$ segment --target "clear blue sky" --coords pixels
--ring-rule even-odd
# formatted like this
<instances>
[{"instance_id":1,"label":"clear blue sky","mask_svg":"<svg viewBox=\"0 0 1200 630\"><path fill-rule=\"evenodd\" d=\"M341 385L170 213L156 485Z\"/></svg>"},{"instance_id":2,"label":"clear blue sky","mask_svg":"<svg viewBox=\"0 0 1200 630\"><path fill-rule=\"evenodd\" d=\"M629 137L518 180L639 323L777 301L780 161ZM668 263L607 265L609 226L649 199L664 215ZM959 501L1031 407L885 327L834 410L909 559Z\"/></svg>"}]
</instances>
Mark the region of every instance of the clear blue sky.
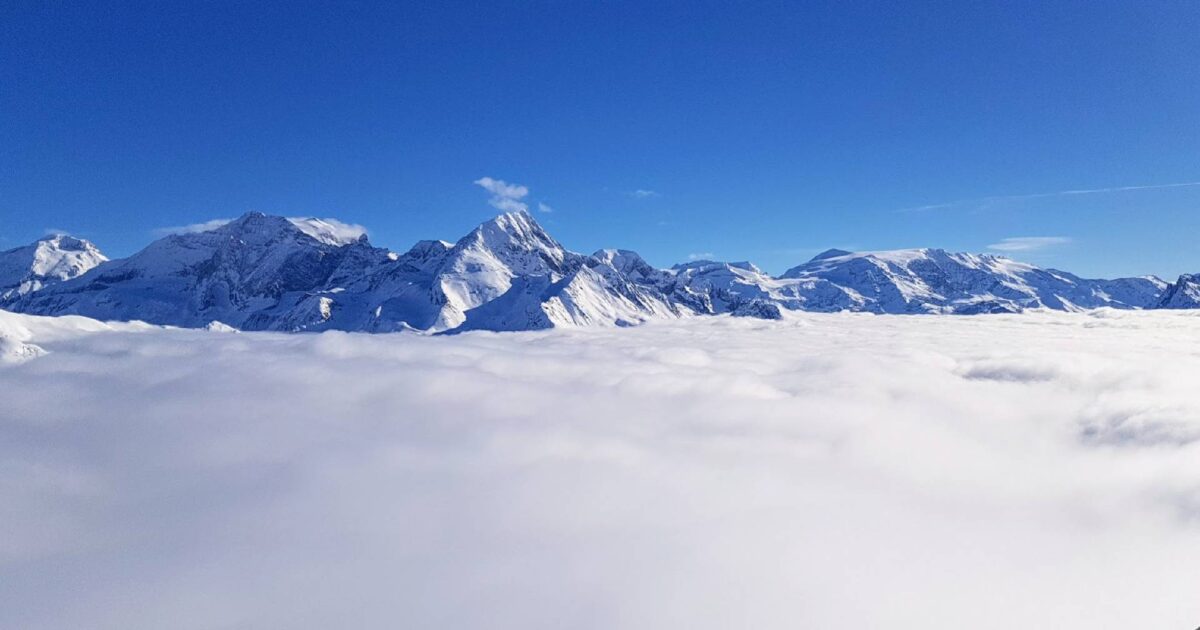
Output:
<instances>
[{"instance_id":1,"label":"clear blue sky","mask_svg":"<svg viewBox=\"0 0 1200 630\"><path fill-rule=\"evenodd\" d=\"M686 3L647 2L345 3L196 2L46 3L29 0L0 5L0 249L15 246L56 228L91 238L112 255L126 255L153 239L154 229L237 215L247 210L336 218L368 226L374 243L402 250L421 237L454 239L495 212L474 180L487 176L527 186L535 214L566 246L581 251L617 246L640 250L653 264L666 265L698 254L755 262L776 273L829 246L863 249L933 246L980 252L1013 237L1060 237L1018 244L1015 257L1095 276L1200 271L1200 185L1055 195L1061 191L1200 182L1200 2Z\"/></svg>"}]
</instances>

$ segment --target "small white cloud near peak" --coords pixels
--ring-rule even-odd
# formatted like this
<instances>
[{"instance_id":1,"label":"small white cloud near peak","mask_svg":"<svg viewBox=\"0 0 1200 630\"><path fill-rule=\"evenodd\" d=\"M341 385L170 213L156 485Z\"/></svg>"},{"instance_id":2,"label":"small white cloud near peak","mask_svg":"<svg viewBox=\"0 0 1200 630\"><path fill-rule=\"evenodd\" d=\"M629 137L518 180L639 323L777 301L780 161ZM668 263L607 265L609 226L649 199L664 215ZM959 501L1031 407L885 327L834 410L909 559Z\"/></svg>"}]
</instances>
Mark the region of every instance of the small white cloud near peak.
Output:
<instances>
[{"instance_id":1,"label":"small white cloud near peak","mask_svg":"<svg viewBox=\"0 0 1200 630\"><path fill-rule=\"evenodd\" d=\"M654 190L644 189L637 189L630 192L629 195L637 199L643 199L659 197L662 195Z\"/></svg>"},{"instance_id":2,"label":"small white cloud near peak","mask_svg":"<svg viewBox=\"0 0 1200 630\"><path fill-rule=\"evenodd\" d=\"M521 200L528 196L529 190L526 186L508 183L502 180L487 177L483 177L473 182L489 192L491 196L488 202L490 206L505 212L528 211L528 204Z\"/></svg>"},{"instance_id":3,"label":"small white cloud near peak","mask_svg":"<svg viewBox=\"0 0 1200 630\"><path fill-rule=\"evenodd\" d=\"M234 219L222 218L186 225L169 227L157 228L152 231L155 236L161 237L176 234L189 234L210 231L231 222Z\"/></svg>"},{"instance_id":4,"label":"small white cloud near peak","mask_svg":"<svg viewBox=\"0 0 1200 630\"><path fill-rule=\"evenodd\" d=\"M1029 236L1027 237L1013 237L1005 238L998 242L988 245L988 249L1004 252L1023 252L1040 250L1073 242L1070 237L1058 236Z\"/></svg>"},{"instance_id":5,"label":"small white cloud near peak","mask_svg":"<svg viewBox=\"0 0 1200 630\"><path fill-rule=\"evenodd\" d=\"M699 252L697 253L690 253L687 257L689 261L694 261L711 260L715 257L713 253L709 252Z\"/></svg>"},{"instance_id":6,"label":"small white cloud near peak","mask_svg":"<svg viewBox=\"0 0 1200 630\"><path fill-rule=\"evenodd\" d=\"M546 213L552 213L555 211L554 208L540 201L537 205L539 212Z\"/></svg>"}]
</instances>

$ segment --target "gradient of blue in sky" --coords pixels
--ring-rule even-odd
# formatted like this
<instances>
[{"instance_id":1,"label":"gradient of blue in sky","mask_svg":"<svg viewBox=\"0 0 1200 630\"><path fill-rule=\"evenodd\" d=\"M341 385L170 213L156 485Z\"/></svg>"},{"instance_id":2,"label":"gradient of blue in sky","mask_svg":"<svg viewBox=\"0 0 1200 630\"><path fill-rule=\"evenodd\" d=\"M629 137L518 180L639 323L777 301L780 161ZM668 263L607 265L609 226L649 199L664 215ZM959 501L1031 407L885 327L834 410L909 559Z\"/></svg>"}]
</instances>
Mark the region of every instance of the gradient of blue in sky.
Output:
<instances>
[{"instance_id":1,"label":"gradient of blue in sky","mask_svg":"<svg viewBox=\"0 0 1200 630\"><path fill-rule=\"evenodd\" d=\"M534 214L569 248L631 247L663 267L695 255L752 261L776 273L828 247L876 249L925 246L982 252L1018 236L1012 256L1093 276L1200 271L1200 184L1053 195L1057 192L1200 182L1200 2L682 3L521 3L13 2L0 6L0 248L14 247L55 228L90 238L112 255L128 255L153 238L156 229L258 211L334 218L368 226L374 243L402 251L418 238L456 238L495 212L474 180L487 176L526 185Z\"/></svg>"}]
</instances>

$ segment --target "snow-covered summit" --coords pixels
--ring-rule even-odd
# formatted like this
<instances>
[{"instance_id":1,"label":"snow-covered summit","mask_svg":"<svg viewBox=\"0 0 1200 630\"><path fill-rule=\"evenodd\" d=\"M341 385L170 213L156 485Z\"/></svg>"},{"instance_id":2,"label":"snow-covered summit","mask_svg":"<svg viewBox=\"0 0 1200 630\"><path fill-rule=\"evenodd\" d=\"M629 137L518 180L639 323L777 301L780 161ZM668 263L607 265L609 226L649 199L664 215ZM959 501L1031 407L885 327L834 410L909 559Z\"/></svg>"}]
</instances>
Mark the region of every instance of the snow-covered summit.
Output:
<instances>
[{"instance_id":1,"label":"snow-covered summit","mask_svg":"<svg viewBox=\"0 0 1200 630\"><path fill-rule=\"evenodd\" d=\"M348 245L365 239L367 235L366 229L359 225L349 224L333 219L305 218L291 217L289 221L304 233L326 244L337 246Z\"/></svg>"},{"instance_id":2,"label":"snow-covered summit","mask_svg":"<svg viewBox=\"0 0 1200 630\"><path fill-rule=\"evenodd\" d=\"M17 297L36 291L48 285L78 276L107 260L98 248L89 241L62 234L45 236L31 244L6 251L0 253L0 301Z\"/></svg>"},{"instance_id":3,"label":"snow-covered summit","mask_svg":"<svg viewBox=\"0 0 1200 630\"><path fill-rule=\"evenodd\" d=\"M466 312L502 295L510 289L515 277L544 277L554 282L583 265L584 256L566 250L538 224L527 211L504 213L483 223L462 238L450 249L437 272L436 295L443 305L433 326L434 330L447 330L461 325L466 319Z\"/></svg>"}]
</instances>

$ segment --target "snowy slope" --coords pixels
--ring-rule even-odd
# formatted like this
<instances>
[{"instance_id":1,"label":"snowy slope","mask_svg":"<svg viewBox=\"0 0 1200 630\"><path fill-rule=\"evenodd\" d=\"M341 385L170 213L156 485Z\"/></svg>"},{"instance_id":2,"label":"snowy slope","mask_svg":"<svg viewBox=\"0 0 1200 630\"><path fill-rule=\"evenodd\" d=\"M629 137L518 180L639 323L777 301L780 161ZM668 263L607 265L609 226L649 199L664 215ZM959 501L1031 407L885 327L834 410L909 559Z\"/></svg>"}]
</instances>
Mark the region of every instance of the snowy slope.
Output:
<instances>
[{"instance_id":1,"label":"snowy slope","mask_svg":"<svg viewBox=\"0 0 1200 630\"><path fill-rule=\"evenodd\" d=\"M630 326L654 319L675 319L685 312L656 290L634 283L603 260L592 258L585 265L555 281L556 274L529 276L516 279L503 295L466 313L466 320L457 330L531 330L567 326Z\"/></svg>"},{"instance_id":2,"label":"snowy slope","mask_svg":"<svg viewBox=\"0 0 1200 630\"><path fill-rule=\"evenodd\" d=\"M31 244L0 253L0 303L17 298L58 282L76 277L108 260L97 247L87 240L75 238L67 235L59 234L45 237Z\"/></svg>"}]
</instances>

